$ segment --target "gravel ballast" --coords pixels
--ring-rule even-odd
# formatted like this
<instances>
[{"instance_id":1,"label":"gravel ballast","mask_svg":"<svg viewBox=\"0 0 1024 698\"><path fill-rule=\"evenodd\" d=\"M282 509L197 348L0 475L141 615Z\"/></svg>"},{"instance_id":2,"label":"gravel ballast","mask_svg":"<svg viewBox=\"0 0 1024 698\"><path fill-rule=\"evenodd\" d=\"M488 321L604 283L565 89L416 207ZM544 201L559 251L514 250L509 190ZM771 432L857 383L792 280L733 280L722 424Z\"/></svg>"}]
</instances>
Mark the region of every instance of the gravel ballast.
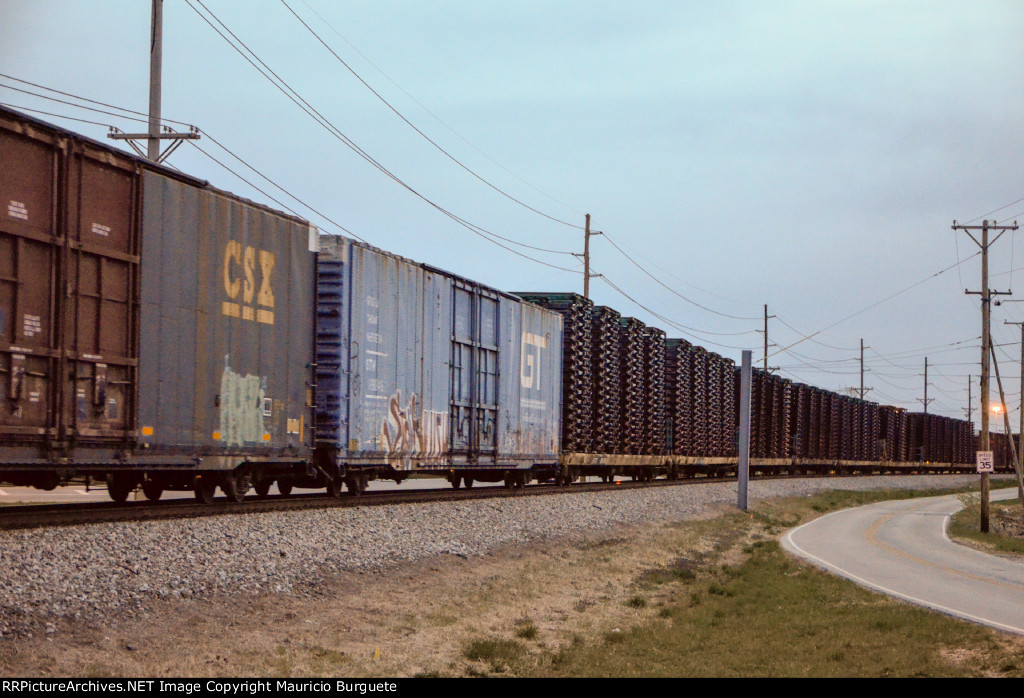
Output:
<instances>
[{"instance_id":1,"label":"gravel ballast","mask_svg":"<svg viewBox=\"0 0 1024 698\"><path fill-rule=\"evenodd\" d=\"M314 593L317 585L338 572L370 572L397 563L446 554L468 558L483 555L499 547L588 534L631 524L704 518L737 501L735 482L530 497L253 514L170 521L119 523L0 533L0 638L22 637L35 633L55 633L72 618L89 622L138 613L161 599L208 598L263 593ZM808 495L831 489L864 490L893 488L938 489L976 484L976 474L751 481L750 500Z\"/></svg>"}]
</instances>

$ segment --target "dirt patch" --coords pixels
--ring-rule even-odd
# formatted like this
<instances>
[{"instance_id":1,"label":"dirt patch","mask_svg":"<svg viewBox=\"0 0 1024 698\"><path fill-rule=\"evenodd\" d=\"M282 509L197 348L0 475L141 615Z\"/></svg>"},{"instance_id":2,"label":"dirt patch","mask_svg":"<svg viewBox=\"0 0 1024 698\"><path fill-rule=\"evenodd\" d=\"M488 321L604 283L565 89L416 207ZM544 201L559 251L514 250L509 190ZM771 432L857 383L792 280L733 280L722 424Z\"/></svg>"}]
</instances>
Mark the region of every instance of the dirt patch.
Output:
<instances>
[{"instance_id":1,"label":"dirt patch","mask_svg":"<svg viewBox=\"0 0 1024 698\"><path fill-rule=\"evenodd\" d=\"M1024 538L1024 510L1019 507L1004 507L996 510L996 514L993 518L991 525L992 532L996 534L1009 537Z\"/></svg>"},{"instance_id":2,"label":"dirt patch","mask_svg":"<svg viewBox=\"0 0 1024 698\"><path fill-rule=\"evenodd\" d=\"M679 588L658 583L659 572L697 565L709 554L729 553L744 541L734 540L717 525L694 523L697 528L649 524L584 539L503 549L481 559L447 555L371 573L338 575L325 584L293 594L211 600L177 600L156 604L141 618L112 618L104 625L73 623L54 634L0 643L0 671L7 676L385 676L501 674L507 670L500 653L479 653L479 646L517 649L518 657L542 654L658 616L658 608L673 600Z\"/></svg>"}]
</instances>

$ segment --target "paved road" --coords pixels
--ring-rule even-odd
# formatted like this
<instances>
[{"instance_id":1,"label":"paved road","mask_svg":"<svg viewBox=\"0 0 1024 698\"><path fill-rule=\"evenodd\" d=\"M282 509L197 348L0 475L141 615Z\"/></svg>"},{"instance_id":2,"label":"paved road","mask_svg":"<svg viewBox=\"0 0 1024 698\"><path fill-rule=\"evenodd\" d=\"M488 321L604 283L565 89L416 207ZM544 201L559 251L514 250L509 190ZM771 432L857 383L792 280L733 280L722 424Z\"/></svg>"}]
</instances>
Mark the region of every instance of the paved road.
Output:
<instances>
[{"instance_id":1,"label":"paved road","mask_svg":"<svg viewBox=\"0 0 1024 698\"><path fill-rule=\"evenodd\" d=\"M983 553L952 542L945 532L951 515L963 507L956 495L939 497L880 503L832 513L798 527L782 538L783 548L830 571L867 587L952 615L1014 633L1024 634L1024 563ZM992 500L1016 497L1016 488L992 491Z\"/></svg>"}]
</instances>

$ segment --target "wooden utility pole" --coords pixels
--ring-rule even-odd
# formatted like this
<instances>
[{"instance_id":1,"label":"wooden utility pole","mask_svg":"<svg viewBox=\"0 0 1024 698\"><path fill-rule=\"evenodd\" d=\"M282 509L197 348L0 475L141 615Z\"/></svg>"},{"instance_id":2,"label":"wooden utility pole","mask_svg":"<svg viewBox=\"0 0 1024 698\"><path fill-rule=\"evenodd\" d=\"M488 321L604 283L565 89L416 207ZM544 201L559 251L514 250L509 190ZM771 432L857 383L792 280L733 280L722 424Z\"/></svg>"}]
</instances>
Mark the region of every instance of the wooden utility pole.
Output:
<instances>
[{"instance_id":1,"label":"wooden utility pole","mask_svg":"<svg viewBox=\"0 0 1024 698\"><path fill-rule=\"evenodd\" d=\"M742 350L741 357L739 405L738 459L737 468L738 490L738 508L745 511L748 505L749 457L751 410L751 376L752 350Z\"/></svg>"},{"instance_id":2,"label":"wooden utility pole","mask_svg":"<svg viewBox=\"0 0 1024 698\"><path fill-rule=\"evenodd\" d=\"M163 0L152 0L151 39L150 92L149 100L148 147L147 155L151 161L158 162L160 157L160 130L162 90L162 34Z\"/></svg>"},{"instance_id":3,"label":"wooden utility pole","mask_svg":"<svg viewBox=\"0 0 1024 698\"><path fill-rule=\"evenodd\" d=\"M192 126L189 133L176 133L167 128L161 133L162 73L162 46L163 0L152 0L151 11L151 37L150 76L148 131L143 134L129 134L112 129L107 137L117 140L125 140L138 153L155 163L162 163L181 144L182 140L196 140L200 138L199 131ZM161 140L172 140L172 145L161 155ZM147 147L144 153L134 140L147 140Z\"/></svg>"},{"instance_id":4,"label":"wooden utility pole","mask_svg":"<svg viewBox=\"0 0 1024 698\"><path fill-rule=\"evenodd\" d=\"M584 256L584 281L583 294L585 298L589 298L590 266L590 251L589 253L591 232L590 229L590 222L591 218L590 214L585 214L585 233Z\"/></svg>"},{"instance_id":5,"label":"wooden utility pole","mask_svg":"<svg viewBox=\"0 0 1024 698\"><path fill-rule=\"evenodd\" d=\"M924 413L928 414L928 404L935 399L928 399L928 358L925 356L924 371L924 395L923 399L918 399L918 401L922 402L924 407Z\"/></svg>"},{"instance_id":6,"label":"wooden utility pole","mask_svg":"<svg viewBox=\"0 0 1024 698\"><path fill-rule=\"evenodd\" d=\"M973 424L972 420L973 406L971 394L971 377L972 376L968 375L968 406L964 409L966 416L967 421L971 422L971 426L972 434L973 436Z\"/></svg>"},{"instance_id":7,"label":"wooden utility pole","mask_svg":"<svg viewBox=\"0 0 1024 698\"><path fill-rule=\"evenodd\" d=\"M873 387L865 387L864 382L864 351L865 347L863 337L860 340L860 399L864 400L867 391L873 390Z\"/></svg>"},{"instance_id":8,"label":"wooden utility pole","mask_svg":"<svg viewBox=\"0 0 1024 698\"><path fill-rule=\"evenodd\" d=\"M767 373L774 370L778 368L769 368L767 358L768 360L768 350L770 345L768 337L768 319L777 317L774 315L769 315L767 304L764 304L764 323L763 330L757 330L758 333L763 333L764 339L763 370Z\"/></svg>"},{"instance_id":9,"label":"wooden utility pole","mask_svg":"<svg viewBox=\"0 0 1024 698\"><path fill-rule=\"evenodd\" d=\"M990 246L1007 230L1014 230L1018 228L1016 222L1011 226L1002 226L992 225L986 218L980 226L959 225L954 221L952 227L953 231L964 230L979 247L981 251L981 291L971 292L965 289L965 294L981 295L982 327L981 370L981 427L979 451L990 451L989 417L990 341L991 295L1009 295L1010 292L991 291L988 286L988 254ZM984 533L989 532L989 506L990 486L988 473L981 473L981 497L980 530ZM989 231L998 231L996 238L989 242ZM971 231L979 230L981 235L980 241Z\"/></svg>"}]
</instances>

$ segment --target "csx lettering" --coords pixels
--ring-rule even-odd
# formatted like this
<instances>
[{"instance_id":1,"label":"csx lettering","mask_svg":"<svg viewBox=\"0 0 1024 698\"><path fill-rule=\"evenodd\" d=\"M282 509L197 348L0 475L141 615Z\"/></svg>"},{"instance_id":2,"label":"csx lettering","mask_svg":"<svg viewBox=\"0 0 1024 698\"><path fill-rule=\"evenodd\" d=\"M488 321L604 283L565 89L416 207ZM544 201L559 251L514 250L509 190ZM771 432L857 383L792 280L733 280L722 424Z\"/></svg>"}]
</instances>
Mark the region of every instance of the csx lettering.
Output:
<instances>
[{"instance_id":1,"label":"csx lettering","mask_svg":"<svg viewBox=\"0 0 1024 698\"><path fill-rule=\"evenodd\" d=\"M274 312L265 308L275 308L275 300L272 283L277 257L271 252L244 245L236 241L228 241L225 247L223 267L223 275L224 289L229 300L222 302L222 315L255 321L266 324L274 324ZM255 302L260 308L250 307ZM259 278L257 287L257 266Z\"/></svg>"}]
</instances>

